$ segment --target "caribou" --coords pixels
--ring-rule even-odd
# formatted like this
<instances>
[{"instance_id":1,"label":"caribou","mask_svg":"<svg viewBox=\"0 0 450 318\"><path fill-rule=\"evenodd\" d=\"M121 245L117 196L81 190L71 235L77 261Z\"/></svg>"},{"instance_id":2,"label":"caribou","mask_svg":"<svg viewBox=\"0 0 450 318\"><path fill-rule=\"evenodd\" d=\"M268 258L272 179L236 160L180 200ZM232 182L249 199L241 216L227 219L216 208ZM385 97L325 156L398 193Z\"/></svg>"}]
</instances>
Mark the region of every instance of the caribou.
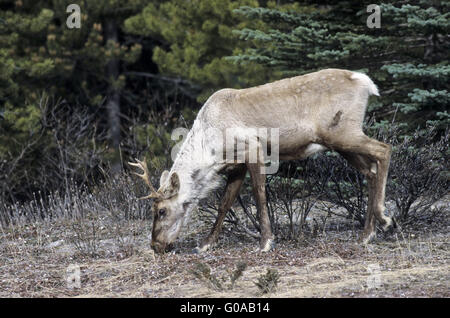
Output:
<instances>
[{"instance_id":1,"label":"caribou","mask_svg":"<svg viewBox=\"0 0 450 318\"><path fill-rule=\"evenodd\" d=\"M338 69L325 69L320 71L285 79L246 89L222 89L211 95L200 110L175 159L171 170L162 172L158 191L152 185L145 160L129 163L143 171L137 174L147 183L151 193L142 199L155 199L152 206L153 222L151 245L156 252L163 252L169 249L192 212L201 200L220 185L220 173L226 173L227 179L224 193L218 211L218 215L212 230L196 249L197 253L205 251L216 243L226 215L238 194L247 172L250 176L260 225L260 235L259 250L266 252L273 248L274 241L267 209L265 192L267 145L275 147L280 160L297 160L325 150L332 150L337 152L366 177L368 186L368 201L364 228L359 240L366 245L375 237L377 221L384 230L395 226L395 221L384 213L385 190L392 149L390 145L368 137L363 131L362 127L369 95L380 96L377 87L369 77L362 73ZM276 129L277 134L257 134L260 129ZM238 147L232 145L240 140L246 147ZM232 158L224 159L231 146ZM243 133L249 130L253 133Z\"/></svg>"}]
</instances>

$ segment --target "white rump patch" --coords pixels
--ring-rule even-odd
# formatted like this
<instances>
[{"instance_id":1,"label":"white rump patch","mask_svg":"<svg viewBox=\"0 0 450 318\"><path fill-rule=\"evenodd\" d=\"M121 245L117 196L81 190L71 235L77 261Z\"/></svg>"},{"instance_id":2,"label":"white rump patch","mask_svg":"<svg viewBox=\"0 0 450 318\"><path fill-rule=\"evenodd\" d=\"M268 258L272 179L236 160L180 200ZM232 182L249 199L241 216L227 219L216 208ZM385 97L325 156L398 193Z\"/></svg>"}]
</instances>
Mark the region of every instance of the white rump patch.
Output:
<instances>
[{"instance_id":1,"label":"white rump patch","mask_svg":"<svg viewBox=\"0 0 450 318\"><path fill-rule=\"evenodd\" d=\"M351 79L354 80L358 80L363 83L364 87L365 85L369 92L369 95L373 95L380 96L379 93L378 89L377 87L369 77L365 74L357 72L353 72L352 76L351 74Z\"/></svg>"}]
</instances>

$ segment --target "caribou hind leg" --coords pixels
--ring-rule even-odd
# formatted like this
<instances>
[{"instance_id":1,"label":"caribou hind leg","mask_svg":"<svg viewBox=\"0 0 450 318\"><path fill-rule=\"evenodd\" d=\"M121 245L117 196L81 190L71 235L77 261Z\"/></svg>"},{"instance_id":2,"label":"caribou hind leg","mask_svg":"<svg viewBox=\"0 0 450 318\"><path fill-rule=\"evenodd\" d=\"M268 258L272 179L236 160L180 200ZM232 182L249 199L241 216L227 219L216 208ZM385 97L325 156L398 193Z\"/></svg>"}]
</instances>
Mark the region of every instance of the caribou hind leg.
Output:
<instances>
[{"instance_id":1,"label":"caribou hind leg","mask_svg":"<svg viewBox=\"0 0 450 318\"><path fill-rule=\"evenodd\" d=\"M356 168L368 178L368 205L364 230L361 240L363 243L367 243L375 237L376 229L376 220L380 223L385 231L391 226L396 226L395 221L391 218L384 215L385 205L384 206L385 196L385 190L392 148L389 144L386 144L363 135L358 139L359 143L348 143L348 141L354 139L342 137L346 142L334 144L332 148L337 150Z\"/></svg>"},{"instance_id":2,"label":"caribou hind leg","mask_svg":"<svg viewBox=\"0 0 450 318\"><path fill-rule=\"evenodd\" d=\"M365 147L367 147L369 152L369 157L372 161L371 168L371 174L369 178L369 195L373 196L372 205L373 213L378 221L382 226L384 231L388 230L388 228L396 225L392 218L384 215L385 207L385 191L392 150L392 146L388 144L366 137Z\"/></svg>"},{"instance_id":3,"label":"caribou hind leg","mask_svg":"<svg viewBox=\"0 0 450 318\"><path fill-rule=\"evenodd\" d=\"M237 168L229 173L225 190L220 206L219 205L218 215L214 225L210 233L194 251L195 253L199 253L204 252L216 243L222 227L223 222L227 213L231 207L235 199L238 194L245 177L247 171L247 167L243 164L237 166Z\"/></svg>"}]
</instances>

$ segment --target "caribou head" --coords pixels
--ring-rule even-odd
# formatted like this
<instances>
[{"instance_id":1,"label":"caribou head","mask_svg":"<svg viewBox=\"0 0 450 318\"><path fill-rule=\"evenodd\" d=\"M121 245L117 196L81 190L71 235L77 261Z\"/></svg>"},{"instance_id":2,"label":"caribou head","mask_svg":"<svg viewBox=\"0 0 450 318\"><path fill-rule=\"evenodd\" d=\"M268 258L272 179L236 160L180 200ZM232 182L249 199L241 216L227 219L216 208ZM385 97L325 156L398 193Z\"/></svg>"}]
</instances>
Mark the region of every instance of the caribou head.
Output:
<instances>
[{"instance_id":1,"label":"caribou head","mask_svg":"<svg viewBox=\"0 0 450 318\"><path fill-rule=\"evenodd\" d=\"M136 162L129 162L130 165L140 168L144 173L133 173L141 177L150 189L150 194L139 199L154 199L154 203L152 207L153 219L152 239L151 246L157 252L163 252L171 248L171 243L175 240L181 228L182 223L186 210L186 206L181 202L179 193L180 189L180 180L178 175L175 171L171 174L167 170L162 173L160 180L160 187L157 191L150 182L148 169L145 159L142 161L136 160Z\"/></svg>"}]
</instances>

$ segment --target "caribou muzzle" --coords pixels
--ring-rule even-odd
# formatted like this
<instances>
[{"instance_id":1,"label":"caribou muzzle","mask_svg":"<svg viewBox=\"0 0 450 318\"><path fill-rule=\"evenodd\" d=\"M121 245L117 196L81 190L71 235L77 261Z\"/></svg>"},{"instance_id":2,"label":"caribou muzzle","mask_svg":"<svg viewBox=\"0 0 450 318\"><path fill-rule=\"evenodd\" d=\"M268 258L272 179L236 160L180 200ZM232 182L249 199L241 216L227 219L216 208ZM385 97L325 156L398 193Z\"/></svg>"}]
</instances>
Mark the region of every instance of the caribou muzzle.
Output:
<instances>
[{"instance_id":1,"label":"caribou muzzle","mask_svg":"<svg viewBox=\"0 0 450 318\"><path fill-rule=\"evenodd\" d=\"M167 244L158 242L153 240L151 243L151 246L154 251L159 254L161 254L169 252L173 249L173 245L171 244Z\"/></svg>"}]
</instances>

